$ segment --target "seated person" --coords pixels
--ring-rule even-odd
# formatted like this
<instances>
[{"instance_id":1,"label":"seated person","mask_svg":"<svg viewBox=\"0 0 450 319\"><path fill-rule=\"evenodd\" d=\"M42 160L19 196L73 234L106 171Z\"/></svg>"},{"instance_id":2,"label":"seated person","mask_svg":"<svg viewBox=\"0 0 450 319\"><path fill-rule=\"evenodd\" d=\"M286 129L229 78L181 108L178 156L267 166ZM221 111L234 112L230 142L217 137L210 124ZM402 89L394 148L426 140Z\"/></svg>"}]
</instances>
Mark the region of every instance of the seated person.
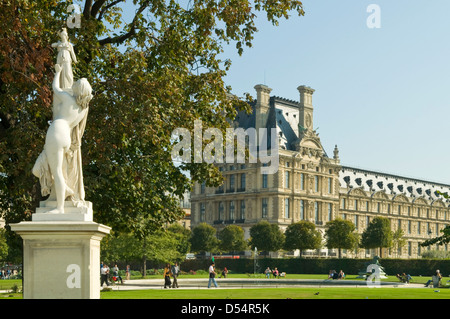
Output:
<instances>
[{"instance_id":1,"label":"seated person","mask_svg":"<svg viewBox=\"0 0 450 319\"><path fill-rule=\"evenodd\" d=\"M275 268L272 273L273 273L274 278L277 278L279 276L279 272L276 266Z\"/></svg>"}]
</instances>

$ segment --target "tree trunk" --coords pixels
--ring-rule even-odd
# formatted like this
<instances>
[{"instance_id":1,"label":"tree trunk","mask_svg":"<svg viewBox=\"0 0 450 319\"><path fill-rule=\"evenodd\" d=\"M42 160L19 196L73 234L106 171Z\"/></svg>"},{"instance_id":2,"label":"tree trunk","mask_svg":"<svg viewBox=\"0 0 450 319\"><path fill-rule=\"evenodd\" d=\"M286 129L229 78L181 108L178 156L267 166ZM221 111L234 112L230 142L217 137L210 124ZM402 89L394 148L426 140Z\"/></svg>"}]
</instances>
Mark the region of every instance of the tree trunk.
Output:
<instances>
[{"instance_id":1,"label":"tree trunk","mask_svg":"<svg viewBox=\"0 0 450 319\"><path fill-rule=\"evenodd\" d=\"M142 277L145 278L146 276L146 259L147 261L146 256L146 241L144 238L143 243L143 270Z\"/></svg>"}]
</instances>

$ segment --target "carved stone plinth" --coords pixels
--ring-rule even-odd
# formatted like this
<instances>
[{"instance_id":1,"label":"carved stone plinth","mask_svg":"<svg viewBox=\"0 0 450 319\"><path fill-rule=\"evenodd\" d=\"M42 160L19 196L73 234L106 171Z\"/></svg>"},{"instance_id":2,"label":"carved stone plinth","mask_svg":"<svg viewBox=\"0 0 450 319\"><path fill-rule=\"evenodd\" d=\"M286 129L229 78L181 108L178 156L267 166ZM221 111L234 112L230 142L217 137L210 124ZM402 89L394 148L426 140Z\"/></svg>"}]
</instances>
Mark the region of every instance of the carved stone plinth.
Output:
<instances>
[{"instance_id":1,"label":"carved stone plinth","mask_svg":"<svg viewBox=\"0 0 450 319\"><path fill-rule=\"evenodd\" d=\"M22 237L24 253L23 262L23 299L100 299L100 240L110 232L111 228L91 221L29 221L11 225L11 229Z\"/></svg>"}]
</instances>

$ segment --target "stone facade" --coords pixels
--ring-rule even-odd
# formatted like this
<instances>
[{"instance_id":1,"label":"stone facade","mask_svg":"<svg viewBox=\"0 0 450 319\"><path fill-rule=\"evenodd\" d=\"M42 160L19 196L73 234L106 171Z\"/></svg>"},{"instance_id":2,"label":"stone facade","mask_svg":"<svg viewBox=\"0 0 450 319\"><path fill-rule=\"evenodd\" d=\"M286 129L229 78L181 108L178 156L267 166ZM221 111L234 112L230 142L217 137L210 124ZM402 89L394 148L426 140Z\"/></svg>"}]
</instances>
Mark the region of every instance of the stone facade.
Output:
<instances>
[{"instance_id":1,"label":"stone facade","mask_svg":"<svg viewBox=\"0 0 450 319\"><path fill-rule=\"evenodd\" d=\"M217 188L207 187L203 184L196 184L191 194L191 228L203 222L213 225L218 231L229 224L235 224L243 227L247 239L251 227L263 219L278 224L283 231L289 224L302 220L312 221L324 235L326 223L338 217L352 221L361 234L375 216L384 216L390 218L392 230L402 229L406 243L403 247L385 250L383 256L407 258L417 258L420 254L419 242L439 235L439 231L447 224L450 217L448 202L437 195L435 191L450 192L450 185L445 185L387 174L341 166L338 148L333 149L333 156L329 157L323 148L317 132L313 130L313 110L312 97L314 90L305 86L298 86L301 101L297 102L277 97L269 97L271 89L264 85L256 85L257 100L252 106L253 110L252 114L238 113L235 122L235 127L276 129L279 145L279 164L277 172L273 174L261 174L261 162L240 164L236 163L217 164L224 175L224 184ZM375 256L377 251L360 249L356 251L344 251L344 256L362 258ZM306 255L323 256L336 256L336 250L324 250L307 252ZM446 250L447 246L437 247L442 250Z\"/></svg>"}]
</instances>

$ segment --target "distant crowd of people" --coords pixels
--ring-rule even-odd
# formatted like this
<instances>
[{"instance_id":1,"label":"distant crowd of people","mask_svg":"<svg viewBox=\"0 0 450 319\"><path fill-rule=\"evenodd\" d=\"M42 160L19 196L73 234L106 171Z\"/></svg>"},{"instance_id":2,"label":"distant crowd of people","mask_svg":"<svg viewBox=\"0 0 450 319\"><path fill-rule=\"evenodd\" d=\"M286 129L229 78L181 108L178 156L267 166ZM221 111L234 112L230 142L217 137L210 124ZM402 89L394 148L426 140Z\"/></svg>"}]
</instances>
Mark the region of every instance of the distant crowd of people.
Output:
<instances>
[{"instance_id":1,"label":"distant crowd of people","mask_svg":"<svg viewBox=\"0 0 450 319\"><path fill-rule=\"evenodd\" d=\"M112 274L110 267L106 264L102 262L101 261L100 268L101 288L105 283L108 287L112 282L112 284L119 283L123 284L123 280L119 273L119 269L116 263L112 269ZM126 270L126 280L130 280L130 267L131 266L127 265Z\"/></svg>"},{"instance_id":2,"label":"distant crowd of people","mask_svg":"<svg viewBox=\"0 0 450 319\"><path fill-rule=\"evenodd\" d=\"M14 270L9 269L11 268L5 268L7 269L2 268L0 273L1 279L10 279L14 274Z\"/></svg>"},{"instance_id":3,"label":"distant crowd of people","mask_svg":"<svg viewBox=\"0 0 450 319\"><path fill-rule=\"evenodd\" d=\"M272 269L271 271L270 267L267 267L267 268L264 273L267 278L270 279L271 274L273 277L274 278L280 278L282 276L286 277L286 273L284 272L280 272L277 267L274 267L273 271Z\"/></svg>"}]
</instances>

